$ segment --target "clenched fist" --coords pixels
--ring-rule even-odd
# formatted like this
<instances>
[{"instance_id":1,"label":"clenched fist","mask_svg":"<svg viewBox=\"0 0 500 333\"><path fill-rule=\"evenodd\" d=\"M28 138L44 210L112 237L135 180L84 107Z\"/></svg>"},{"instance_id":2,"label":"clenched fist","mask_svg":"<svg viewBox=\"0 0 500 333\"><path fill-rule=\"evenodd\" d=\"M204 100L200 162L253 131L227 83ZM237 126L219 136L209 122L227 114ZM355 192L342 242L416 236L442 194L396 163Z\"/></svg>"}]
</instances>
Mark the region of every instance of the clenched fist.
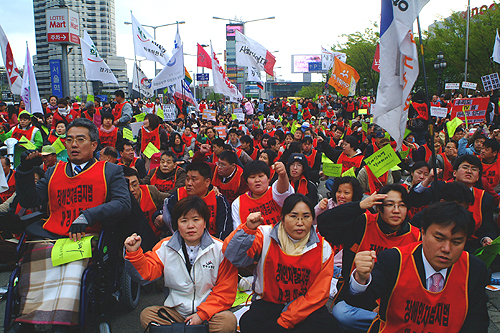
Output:
<instances>
[{"instance_id":1,"label":"clenched fist","mask_svg":"<svg viewBox=\"0 0 500 333\"><path fill-rule=\"evenodd\" d=\"M255 212L250 214L249 214L246 221L246 224L249 229L254 230L260 226L258 225L260 225L264 223L264 219L262 216L261 212Z\"/></svg>"},{"instance_id":2,"label":"clenched fist","mask_svg":"<svg viewBox=\"0 0 500 333\"><path fill-rule=\"evenodd\" d=\"M354 259L356 270L354 276L357 282L363 285L366 284L368 280L373 269L376 257L376 251L363 251L357 253Z\"/></svg>"},{"instance_id":3,"label":"clenched fist","mask_svg":"<svg viewBox=\"0 0 500 333\"><path fill-rule=\"evenodd\" d=\"M138 250L141 244L141 236L140 236L135 233L134 233L126 239L124 243L124 244L126 248L127 252L134 252Z\"/></svg>"},{"instance_id":4,"label":"clenched fist","mask_svg":"<svg viewBox=\"0 0 500 333\"><path fill-rule=\"evenodd\" d=\"M281 162L275 162L273 166L275 171L278 175L279 177L283 177L287 176L287 173L285 165Z\"/></svg>"}]
</instances>

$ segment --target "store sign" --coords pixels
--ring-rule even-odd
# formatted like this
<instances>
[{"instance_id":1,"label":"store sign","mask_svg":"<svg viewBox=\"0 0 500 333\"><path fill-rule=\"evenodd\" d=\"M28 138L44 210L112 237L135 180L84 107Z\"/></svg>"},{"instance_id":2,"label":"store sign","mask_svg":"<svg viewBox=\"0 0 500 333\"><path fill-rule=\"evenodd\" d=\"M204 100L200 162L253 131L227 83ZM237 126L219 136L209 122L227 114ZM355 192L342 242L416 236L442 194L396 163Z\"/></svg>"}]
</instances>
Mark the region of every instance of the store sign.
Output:
<instances>
[{"instance_id":1,"label":"store sign","mask_svg":"<svg viewBox=\"0 0 500 333\"><path fill-rule=\"evenodd\" d=\"M52 8L46 10L47 42L51 43L80 44L79 31L79 15L75 12L66 8Z\"/></svg>"}]
</instances>

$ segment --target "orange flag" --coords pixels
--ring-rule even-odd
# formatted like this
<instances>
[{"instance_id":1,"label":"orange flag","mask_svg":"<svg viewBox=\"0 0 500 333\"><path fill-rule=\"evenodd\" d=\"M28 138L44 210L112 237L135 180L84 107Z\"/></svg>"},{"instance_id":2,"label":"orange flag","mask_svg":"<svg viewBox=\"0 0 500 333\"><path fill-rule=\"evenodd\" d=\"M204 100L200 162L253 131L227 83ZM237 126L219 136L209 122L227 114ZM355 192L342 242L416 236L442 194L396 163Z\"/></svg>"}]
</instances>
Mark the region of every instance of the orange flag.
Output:
<instances>
[{"instance_id":1,"label":"orange flag","mask_svg":"<svg viewBox=\"0 0 500 333\"><path fill-rule=\"evenodd\" d=\"M329 80L328 83L332 86L341 94L345 96L353 95L355 94L356 84L360 78L359 75L354 68L341 61L336 57L334 57L334 64L332 70L332 75Z\"/></svg>"}]
</instances>

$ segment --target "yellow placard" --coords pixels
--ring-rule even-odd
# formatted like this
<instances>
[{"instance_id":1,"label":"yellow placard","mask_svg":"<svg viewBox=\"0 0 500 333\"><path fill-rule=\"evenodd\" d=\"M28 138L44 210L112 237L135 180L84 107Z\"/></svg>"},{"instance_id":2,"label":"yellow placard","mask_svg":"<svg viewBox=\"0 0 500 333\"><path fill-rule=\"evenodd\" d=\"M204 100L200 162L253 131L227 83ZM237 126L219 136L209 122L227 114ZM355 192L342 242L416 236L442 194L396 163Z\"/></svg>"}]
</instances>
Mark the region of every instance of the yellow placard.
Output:
<instances>
[{"instance_id":1,"label":"yellow placard","mask_svg":"<svg viewBox=\"0 0 500 333\"><path fill-rule=\"evenodd\" d=\"M143 152L146 157L151 158L153 154L158 153L160 152L156 146L151 142L150 141Z\"/></svg>"},{"instance_id":2,"label":"yellow placard","mask_svg":"<svg viewBox=\"0 0 500 333\"><path fill-rule=\"evenodd\" d=\"M233 120L237 119L237 115L233 113L232 115L231 113L232 120Z\"/></svg>"},{"instance_id":3,"label":"yellow placard","mask_svg":"<svg viewBox=\"0 0 500 333\"><path fill-rule=\"evenodd\" d=\"M368 109L359 109L358 112L359 115L364 115L368 114Z\"/></svg>"},{"instance_id":4,"label":"yellow placard","mask_svg":"<svg viewBox=\"0 0 500 333\"><path fill-rule=\"evenodd\" d=\"M139 122L144 121L146 114L147 113L140 113L142 114L138 114L133 117L137 120L135 121Z\"/></svg>"},{"instance_id":5,"label":"yellow placard","mask_svg":"<svg viewBox=\"0 0 500 333\"><path fill-rule=\"evenodd\" d=\"M36 146L29 140L24 136L23 135L19 141L19 144L23 147L29 150L36 150Z\"/></svg>"},{"instance_id":6,"label":"yellow placard","mask_svg":"<svg viewBox=\"0 0 500 333\"><path fill-rule=\"evenodd\" d=\"M366 133L368 130L368 124L366 122L362 122L361 124L362 126L362 130Z\"/></svg>"},{"instance_id":7,"label":"yellow placard","mask_svg":"<svg viewBox=\"0 0 500 333\"><path fill-rule=\"evenodd\" d=\"M365 159L365 163L370 167L370 169L377 178L384 174L386 172L393 167L397 165L401 162L399 158L392 148L390 144L388 144L373 154L369 157Z\"/></svg>"},{"instance_id":8,"label":"yellow placard","mask_svg":"<svg viewBox=\"0 0 500 333\"><path fill-rule=\"evenodd\" d=\"M61 152L66 149L65 146L60 139L61 138L57 138L55 142L51 145L55 148L57 154Z\"/></svg>"},{"instance_id":9,"label":"yellow placard","mask_svg":"<svg viewBox=\"0 0 500 333\"><path fill-rule=\"evenodd\" d=\"M95 101L94 96L95 95L88 94L87 97L87 101L91 101L94 102Z\"/></svg>"},{"instance_id":10,"label":"yellow placard","mask_svg":"<svg viewBox=\"0 0 500 333\"><path fill-rule=\"evenodd\" d=\"M194 156L194 152L191 150L189 150L188 153L189 157L193 157Z\"/></svg>"},{"instance_id":11,"label":"yellow placard","mask_svg":"<svg viewBox=\"0 0 500 333\"><path fill-rule=\"evenodd\" d=\"M356 178L355 171L354 172L354 167L351 167L351 168L344 172L341 176L344 177L352 177Z\"/></svg>"},{"instance_id":12,"label":"yellow placard","mask_svg":"<svg viewBox=\"0 0 500 333\"><path fill-rule=\"evenodd\" d=\"M69 238L64 238L57 240L52 249L51 253L52 265L57 266L86 258L90 258L92 256L91 241L94 236L85 236L79 241L74 241Z\"/></svg>"},{"instance_id":13,"label":"yellow placard","mask_svg":"<svg viewBox=\"0 0 500 333\"><path fill-rule=\"evenodd\" d=\"M162 121L164 118L164 114L163 109L158 109L157 111L157 115Z\"/></svg>"},{"instance_id":14,"label":"yellow placard","mask_svg":"<svg viewBox=\"0 0 500 333\"><path fill-rule=\"evenodd\" d=\"M133 132L129 129L127 128L123 128L123 138L133 142L137 141L135 140L134 139Z\"/></svg>"},{"instance_id":15,"label":"yellow placard","mask_svg":"<svg viewBox=\"0 0 500 333\"><path fill-rule=\"evenodd\" d=\"M240 305L246 302L250 296L250 295L244 292L238 291L237 292L236 297L234 302L232 306L233 307L239 306Z\"/></svg>"},{"instance_id":16,"label":"yellow placard","mask_svg":"<svg viewBox=\"0 0 500 333\"><path fill-rule=\"evenodd\" d=\"M342 172L342 164L336 164L332 161L323 153L322 156L323 169L323 173L327 176L336 177L340 177Z\"/></svg>"},{"instance_id":17,"label":"yellow placard","mask_svg":"<svg viewBox=\"0 0 500 333\"><path fill-rule=\"evenodd\" d=\"M459 126L463 123L463 121L457 117L455 117L450 121L446 123L447 128L449 137L451 138L454 135L457 128Z\"/></svg>"}]
</instances>

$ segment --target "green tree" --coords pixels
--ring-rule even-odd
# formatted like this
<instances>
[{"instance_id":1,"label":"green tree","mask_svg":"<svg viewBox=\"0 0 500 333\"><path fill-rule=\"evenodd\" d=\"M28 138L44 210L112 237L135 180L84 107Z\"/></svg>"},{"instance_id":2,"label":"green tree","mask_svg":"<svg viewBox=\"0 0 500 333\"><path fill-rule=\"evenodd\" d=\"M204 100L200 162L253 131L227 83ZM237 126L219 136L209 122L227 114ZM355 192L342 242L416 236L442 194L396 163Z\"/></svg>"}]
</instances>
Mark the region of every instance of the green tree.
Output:
<instances>
[{"instance_id":1,"label":"green tree","mask_svg":"<svg viewBox=\"0 0 500 333\"><path fill-rule=\"evenodd\" d=\"M323 93L324 81L323 83L319 82L315 82L308 86L303 86L300 91L297 92L297 97L308 98L313 98L317 95L319 95Z\"/></svg>"}]
</instances>

